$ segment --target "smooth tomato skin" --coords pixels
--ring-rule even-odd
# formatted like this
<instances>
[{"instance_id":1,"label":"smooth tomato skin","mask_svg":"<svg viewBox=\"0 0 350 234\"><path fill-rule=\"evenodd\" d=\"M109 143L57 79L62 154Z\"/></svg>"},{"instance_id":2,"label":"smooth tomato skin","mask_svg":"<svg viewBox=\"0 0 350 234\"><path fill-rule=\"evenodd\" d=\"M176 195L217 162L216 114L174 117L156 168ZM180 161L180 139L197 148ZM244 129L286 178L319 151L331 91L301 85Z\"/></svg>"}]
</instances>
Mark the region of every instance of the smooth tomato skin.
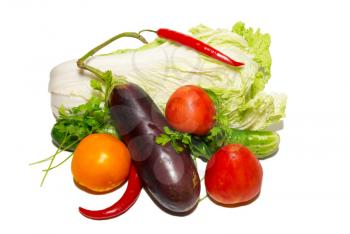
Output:
<instances>
[{"instance_id":1,"label":"smooth tomato skin","mask_svg":"<svg viewBox=\"0 0 350 234\"><path fill-rule=\"evenodd\" d=\"M126 146L114 136L107 134L91 134L83 139L78 145L74 153L71 166L72 173L75 181L77 183L83 187L94 192L107 192L119 186L127 179L131 163L131 156Z\"/></svg>"},{"instance_id":2,"label":"smooth tomato skin","mask_svg":"<svg viewBox=\"0 0 350 234\"><path fill-rule=\"evenodd\" d=\"M234 205L251 201L253 199L260 193L262 183L263 171L260 163L249 149L239 144L230 144L223 147L216 152L208 162L205 173L205 184L208 195L215 201L221 204L228 205Z\"/></svg>"},{"instance_id":3,"label":"smooth tomato skin","mask_svg":"<svg viewBox=\"0 0 350 234\"><path fill-rule=\"evenodd\" d=\"M198 135L204 135L208 133L210 129L214 126L215 122L215 116L216 112L214 103L206 92L201 88L197 86L191 85L187 85L179 88L172 94L167 103L165 113L166 118L170 125L175 129L182 132L190 133Z\"/></svg>"}]
</instances>

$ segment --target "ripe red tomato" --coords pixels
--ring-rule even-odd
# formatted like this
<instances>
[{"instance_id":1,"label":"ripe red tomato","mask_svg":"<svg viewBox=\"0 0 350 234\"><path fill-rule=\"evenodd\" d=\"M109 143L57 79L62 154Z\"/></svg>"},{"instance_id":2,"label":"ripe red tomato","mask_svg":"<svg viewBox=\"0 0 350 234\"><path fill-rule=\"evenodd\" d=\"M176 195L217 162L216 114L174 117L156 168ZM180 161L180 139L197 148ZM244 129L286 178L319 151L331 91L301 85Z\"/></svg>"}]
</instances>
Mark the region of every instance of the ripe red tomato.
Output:
<instances>
[{"instance_id":1,"label":"ripe red tomato","mask_svg":"<svg viewBox=\"0 0 350 234\"><path fill-rule=\"evenodd\" d=\"M259 194L261 188L263 173L260 163L252 153L250 150L243 146L238 144L230 144L223 147L216 152L208 162L205 173L205 184L208 195L216 202L227 205L231 205L243 203L251 201Z\"/></svg>"},{"instance_id":2,"label":"ripe red tomato","mask_svg":"<svg viewBox=\"0 0 350 234\"><path fill-rule=\"evenodd\" d=\"M216 112L215 107L213 102L207 93L201 88L197 86L191 85L187 85L179 88L172 94L167 103L165 113L166 118L170 125L177 130L183 132L190 133L198 135L204 135L208 133L210 129L214 126L215 122L214 117Z\"/></svg>"}]
</instances>

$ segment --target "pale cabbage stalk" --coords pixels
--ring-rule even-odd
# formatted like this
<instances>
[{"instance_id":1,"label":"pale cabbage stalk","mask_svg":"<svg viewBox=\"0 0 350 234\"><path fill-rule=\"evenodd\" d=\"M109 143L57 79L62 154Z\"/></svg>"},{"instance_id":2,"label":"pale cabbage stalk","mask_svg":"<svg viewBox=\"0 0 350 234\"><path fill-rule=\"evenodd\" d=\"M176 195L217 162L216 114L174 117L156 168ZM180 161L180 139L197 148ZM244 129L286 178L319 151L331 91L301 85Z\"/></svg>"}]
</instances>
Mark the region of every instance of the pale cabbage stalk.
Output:
<instances>
[{"instance_id":1,"label":"pale cabbage stalk","mask_svg":"<svg viewBox=\"0 0 350 234\"><path fill-rule=\"evenodd\" d=\"M117 76L122 76L128 81L140 85L163 111L169 97L178 87L189 84L199 85L216 93L224 102L228 118L232 127L253 130L264 129L272 124L280 121L284 116L286 101L286 96L282 94L269 94L262 91L270 76L271 58L269 52L270 38L268 34L261 34L259 30L255 32L251 29L246 29L243 23L237 23L232 31L221 29L214 30L202 25L195 27L190 30L193 36L213 46L237 61L245 63L242 68L236 68L224 64L202 55L191 49L159 39L137 49L119 50L111 54L94 56L86 63L103 71L110 70ZM56 66L51 72L50 76L49 91L51 95L51 104L54 115L58 116L58 109L61 105L68 108L85 103L92 96L93 91L90 85L90 80L95 78L92 74L78 69L76 65L76 59Z\"/></svg>"}]
</instances>

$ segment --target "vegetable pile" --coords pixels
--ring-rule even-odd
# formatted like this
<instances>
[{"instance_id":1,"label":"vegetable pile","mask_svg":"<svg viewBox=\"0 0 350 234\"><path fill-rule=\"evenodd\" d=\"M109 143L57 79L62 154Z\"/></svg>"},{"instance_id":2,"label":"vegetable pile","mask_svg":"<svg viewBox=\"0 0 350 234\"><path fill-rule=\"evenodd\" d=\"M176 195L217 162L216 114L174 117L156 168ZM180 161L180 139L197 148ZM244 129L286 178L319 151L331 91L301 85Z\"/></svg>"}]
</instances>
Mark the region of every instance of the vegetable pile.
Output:
<instances>
[{"instance_id":1,"label":"vegetable pile","mask_svg":"<svg viewBox=\"0 0 350 234\"><path fill-rule=\"evenodd\" d=\"M154 202L166 212L177 215L188 214L193 211L200 201L201 180L196 167L198 159L207 164L204 178L207 195L218 204L236 206L254 201L260 192L263 174L259 159L268 158L277 152L280 139L278 133L266 130L272 125L280 123L285 114L286 96L282 94L269 94L263 90L271 75L270 36L246 27L242 22L237 22L230 31L223 29L214 29L201 25L190 29L191 36L168 29L144 30L138 32L127 32L116 35L88 52L77 61L69 61L59 65L52 70L49 86L52 110L57 120L51 131L52 141L57 147L56 154L32 164L48 162L48 167L44 170L43 183L49 171L59 166L72 157L72 175L78 187L86 191L97 193L109 192L117 188L127 181L127 188L121 199L106 209L93 211L82 208L78 210L85 216L92 219L106 219L115 217L125 212L135 203L142 189L146 189ZM108 54L94 55L101 49L118 39L125 37L135 38L145 44L139 48L118 50ZM141 34L153 31L159 37L149 43ZM58 154L64 151L70 151L69 156L55 164Z\"/></svg>"}]
</instances>

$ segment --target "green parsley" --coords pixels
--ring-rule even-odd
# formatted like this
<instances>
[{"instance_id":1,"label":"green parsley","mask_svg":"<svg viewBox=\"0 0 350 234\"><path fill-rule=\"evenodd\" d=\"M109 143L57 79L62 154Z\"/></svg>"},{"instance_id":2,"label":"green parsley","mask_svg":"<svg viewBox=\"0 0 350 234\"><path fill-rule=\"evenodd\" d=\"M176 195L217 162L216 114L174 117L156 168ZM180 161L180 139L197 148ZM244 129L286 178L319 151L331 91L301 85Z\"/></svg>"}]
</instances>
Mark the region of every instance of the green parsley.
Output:
<instances>
[{"instance_id":1,"label":"green parsley","mask_svg":"<svg viewBox=\"0 0 350 234\"><path fill-rule=\"evenodd\" d=\"M52 156L30 164L31 165L42 163L49 161L49 164L47 168L43 170L44 174L41 183L42 186L48 173L48 172L58 167L72 157L73 153L69 154L65 159L55 165L53 164L55 159L61 152L68 151L74 151L76 147L83 138L93 133L106 133L118 136L112 124L108 108L108 97L113 87L117 84L116 80L111 72L109 71L102 73L99 80L95 79L91 79L90 86L94 91L93 95L86 103L70 109L66 109L62 105L59 109L59 116L51 131L52 142L57 146L57 150Z\"/></svg>"},{"instance_id":2,"label":"green parsley","mask_svg":"<svg viewBox=\"0 0 350 234\"><path fill-rule=\"evenodd\" d=\"M61 165L69 159L73 154L72 152L69 156L59 163L53 166L53 163L58 154L64 151L73 151L79 142L85 137L93 133L108 133L113 135L117 135L115 130L111 123L111 119L108 108L108 100L111 92L115 85L121 84L126 82L125 77L116 76L109 70L105 72L88 65L84 62L101 49L117 39L125 37L132 37L137 39L146 44L147 44L147 40L138 33L126 32L117 35L99 45L88 52L77 61L77 66L94 74L96 78L91 80L90 85L94 92L90 100L86 103L79 106L68 109L61 107L59 110L59 116L56 123L52 129L51 134L54 144L58 147L55 153L51 156L42 160L32 163L31 165L42 163L49 161L49 166L44 170L44 175L41 184L42 186L49 171Z\"/></svg>"},{"instance_id":3,"label":"green parsley","mask_svg":"<svg viewBox=\"0 0 350 234\"><path fill-rule=\"evenodd\" d=\"M260 159L268 157L274 154L278 150L279 142L279 136L277 133L268 131L257 131L234 129L229 126L229 121L228 114L225 110L223 102L212 90L206 90L206 91L213 101L216 108L216 124L206 136L197 136L172 130L166 126L164 129L164 133L157 136L156 143L164 146L169 143L170 143L177 152L181 152L186 149L189 150L194 161L199 158L206 162L208 161L215 152L223 146L232 143L245 145L247 147Z\"/></svg>"}]
</instances>

